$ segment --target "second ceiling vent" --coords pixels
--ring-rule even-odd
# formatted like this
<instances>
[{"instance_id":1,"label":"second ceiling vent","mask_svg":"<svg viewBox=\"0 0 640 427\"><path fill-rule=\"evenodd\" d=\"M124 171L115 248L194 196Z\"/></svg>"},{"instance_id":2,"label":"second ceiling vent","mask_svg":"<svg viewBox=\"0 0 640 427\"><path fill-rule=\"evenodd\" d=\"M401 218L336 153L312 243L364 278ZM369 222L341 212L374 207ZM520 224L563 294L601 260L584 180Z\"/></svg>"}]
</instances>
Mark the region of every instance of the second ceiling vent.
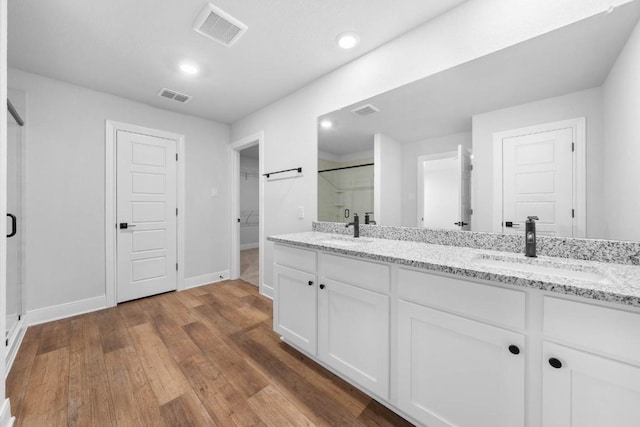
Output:
<instances>
[{"instance_id":1,"label":"second ceiling vent","mask_svg":"<svg viewBox=\"0 0 640 427\"><path fill-rule=\"evenodd\" d=\"M367 105L360 106L356 108L351 110L351 112L357 115L362 116L366 116L379 112L380 110L376 107L371 104L365 104Z\"/></svg>"},{"instance_id":2,"label":"second ceiling vent","mask_svg":"<svg viewBox=\"0 0 640 427\"><path fill-rule=\"evenodd\" d=\"M193 29L197 32L222 44L229 47L236 43L239 38L245 33L248 27L238 20L212 4L208 3L202 10L194 22Z\"/></svg>"}]
</instances>

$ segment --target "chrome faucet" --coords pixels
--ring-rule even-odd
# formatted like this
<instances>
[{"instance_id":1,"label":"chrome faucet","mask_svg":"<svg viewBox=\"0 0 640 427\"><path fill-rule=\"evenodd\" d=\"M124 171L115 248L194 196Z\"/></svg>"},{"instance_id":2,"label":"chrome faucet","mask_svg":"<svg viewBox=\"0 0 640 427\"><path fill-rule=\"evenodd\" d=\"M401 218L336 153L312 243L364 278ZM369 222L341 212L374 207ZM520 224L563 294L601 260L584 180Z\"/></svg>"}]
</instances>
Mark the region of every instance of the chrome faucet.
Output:
<instances>
[{"instance_id":1,"label":"chrome faucet","mask_svg":"<svg viewBox=\"0 0 640 427\"><path fill-rule=\"evenodd\" d=\"M347 223L346 226L347 228L352 225L354 226L354 238L359 238L359 217L357 213L354 213L353 218L353 222Z\"/></svg>"},{"instance_id":2,"label":"chrome faucet","mask_svg":"<svg viewBox=\"0 0 640 427\"><path fill-rule=\"evenodd\" d=\"M536 225L535 221L540 219L536 216L528 216L525 226L525 257L537 257L536 252Z\"/></svg>"}]
</instances>

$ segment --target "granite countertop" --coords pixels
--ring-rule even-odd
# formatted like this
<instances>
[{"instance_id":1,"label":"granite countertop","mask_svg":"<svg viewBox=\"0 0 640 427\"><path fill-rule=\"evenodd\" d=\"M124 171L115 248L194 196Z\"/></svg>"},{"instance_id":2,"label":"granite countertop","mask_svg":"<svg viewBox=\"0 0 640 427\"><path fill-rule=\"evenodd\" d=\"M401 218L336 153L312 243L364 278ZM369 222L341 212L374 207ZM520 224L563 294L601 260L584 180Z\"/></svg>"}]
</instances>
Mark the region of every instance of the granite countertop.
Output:
<instances>
[{"instance_id":1,"label":"granite countertop","mask_svg":"<svg viewBox=\"0 0 640 427\"><path fill-rule=\"evenodd\" d=\"M551 257L527 258L522 254L471 248L367 237L356 239L350 236L310 231L292 234L269 236L268 240L279 243L414 267L466 277L497 282L633 306L640 307L640 266Z\"/></svg>"}]
</instances>

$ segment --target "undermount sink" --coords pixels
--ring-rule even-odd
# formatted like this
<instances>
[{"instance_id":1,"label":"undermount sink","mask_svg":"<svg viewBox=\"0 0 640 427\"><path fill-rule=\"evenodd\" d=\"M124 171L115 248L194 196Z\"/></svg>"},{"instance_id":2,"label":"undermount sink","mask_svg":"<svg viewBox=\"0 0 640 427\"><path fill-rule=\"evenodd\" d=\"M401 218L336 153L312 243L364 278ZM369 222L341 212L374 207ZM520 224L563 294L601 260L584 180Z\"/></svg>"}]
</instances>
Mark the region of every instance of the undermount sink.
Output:
<instances>
[{"instance_id":1,"label":"undermount sink","mask_svg":"<svg viewBox=\"0 0 640 427\"><path fill-rule=\"evenodd\" d=\"M534 259L522 259L492 256L486 256L480 255L473 258L473 262L480 266L495 267L514 271L537 274L598 283L611 283L611 279L597 269L584 266L576 265L553 264L546 261L543 264Z\"/></svg>"},{"instance_id":2,"label":"undermount sink","mask_svg":"<svg viewBox=\"0 0 640 427\"><path fill-rule=\"evenodd\" d=\"M356 246L362 244L371 242L372 240L364 238L356 238L349 236L333 236L322 240L322 243L339 246L349 247L350 246Z\"/></svg>"}]
</instances>

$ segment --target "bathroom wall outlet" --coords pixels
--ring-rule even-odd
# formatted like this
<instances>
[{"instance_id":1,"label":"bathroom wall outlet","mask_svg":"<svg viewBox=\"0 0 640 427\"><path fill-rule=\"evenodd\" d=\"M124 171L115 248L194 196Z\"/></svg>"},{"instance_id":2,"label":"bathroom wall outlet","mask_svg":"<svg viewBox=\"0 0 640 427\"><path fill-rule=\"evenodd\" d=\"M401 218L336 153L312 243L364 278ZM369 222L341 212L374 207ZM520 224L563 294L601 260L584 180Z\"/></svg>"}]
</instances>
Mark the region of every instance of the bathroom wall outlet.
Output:
<instances>
[{"instance_id":1,"label":"bathroom wall outlet","mask_svg":"<svg viewBox=\"0 0 640 427\"><path fill-rule=\"evenodd\" d=\"M304 217L304 206L299 206L298 209L298 219L303 219Z\"/></svg>"}]
</instances>

